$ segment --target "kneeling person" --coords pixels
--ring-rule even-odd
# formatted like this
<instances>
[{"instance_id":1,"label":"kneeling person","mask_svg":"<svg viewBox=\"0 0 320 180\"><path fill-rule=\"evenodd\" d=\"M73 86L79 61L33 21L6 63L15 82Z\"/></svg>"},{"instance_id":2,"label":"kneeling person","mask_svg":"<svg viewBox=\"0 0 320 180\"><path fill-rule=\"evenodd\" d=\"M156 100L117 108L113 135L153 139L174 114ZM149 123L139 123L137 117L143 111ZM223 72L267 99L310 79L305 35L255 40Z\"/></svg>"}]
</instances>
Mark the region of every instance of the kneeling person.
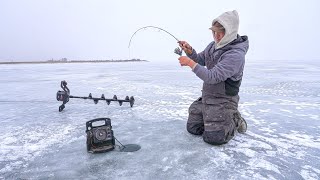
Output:
<instances>
[{"instance_id":1,"label":"kneeling person","mask_svg":"<svg viewBox=\"0 0 320 180\"><path fill-rule=\"evenodd\" d=\"M179 45L185 52L188 56L180 56L179 61L182 66L189 66L192 70L203 82L202 95L199 99L192 103L189 109L189 115L187 125L188 132L197 135L202 135L205 142L216 145L224 144L234 137L237 130L240 134L246 132L247 127L247 123L241 116L238 110L239 95L238 94L241 83L245 61L245 56L249 47L248 37L238 35L239 19L237 11L230 11L224 13L212 21L212 27L208 28L212 31L214 41L207 46L204 51L197 53L186 41L179 41Z\"/></svg>"}]
</instances>

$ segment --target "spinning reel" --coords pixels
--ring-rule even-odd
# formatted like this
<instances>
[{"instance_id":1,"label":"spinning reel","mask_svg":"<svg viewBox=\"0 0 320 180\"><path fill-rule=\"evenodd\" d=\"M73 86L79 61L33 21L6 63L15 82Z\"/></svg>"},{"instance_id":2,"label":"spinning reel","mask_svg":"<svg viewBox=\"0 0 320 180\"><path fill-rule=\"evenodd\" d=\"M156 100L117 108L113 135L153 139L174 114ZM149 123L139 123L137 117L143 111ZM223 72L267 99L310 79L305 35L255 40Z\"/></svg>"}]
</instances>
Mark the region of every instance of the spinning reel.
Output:
<instances>
[{"instance_id":1,"label":"spinning reel","mask_svg":"<svg viewBox=\"0 0 320 180\"><path fill-rule=\"evenodd\" d=\"M74 96L70 95L70 91L68 87L67 86L67 82L65 81L61 81L61 87L63 90L64 91L60 91L60 90L57 92L56 99L63 102L63 104L59 106L59 112L60 112L65 108L65 104L68 102L70 98L87 99L89 99L93 100L96 105L99 101L100 100L106 101L106 102L108 105L112 102L110 101L115 101L119 102L119 105L122 106L123 102L128 102L130 103L130 107L133 107L133 105L135 101L134 97L132 95L129 99L129 96L126 96L126 98L121 100L120 98L119 100L115 94L112 99L106 99L103 93L100 98L98 98L92 97L92 94L90 92L89 95L90 96L86 97Z\"/></svg>"}]
</instances>

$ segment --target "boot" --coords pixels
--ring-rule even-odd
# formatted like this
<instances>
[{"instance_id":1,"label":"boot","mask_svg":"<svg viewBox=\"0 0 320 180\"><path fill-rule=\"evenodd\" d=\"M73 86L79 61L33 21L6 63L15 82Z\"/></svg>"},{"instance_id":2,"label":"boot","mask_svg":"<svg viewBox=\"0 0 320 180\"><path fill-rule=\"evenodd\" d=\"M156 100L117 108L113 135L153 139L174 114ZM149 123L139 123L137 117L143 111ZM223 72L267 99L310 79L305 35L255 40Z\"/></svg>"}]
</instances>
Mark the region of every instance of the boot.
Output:
<instances>
[{"instance_id":1,"label":"boot","mask_svg":"<svg viewBox=\"0 0 320 180\"><path fill-rule=\"evenodd\" d=\"M239 124L237 131L240 133L245 133L247 129L247 124L244 118L242 118L240 113L239 110L236 114L235 112L235 117L238 121L238 126Z\"/></svg>"},{"instance_id":2,"label":"boot","mask_svg":"<svg viewBox=\"0 0 320 180\"><path fill-rule=\"evenodd\" d=\"M238 129L237 129L239 133L245 133L247 129L247 124L244 118L240 117L239 125Z\"/></svg>"}]
</instances>

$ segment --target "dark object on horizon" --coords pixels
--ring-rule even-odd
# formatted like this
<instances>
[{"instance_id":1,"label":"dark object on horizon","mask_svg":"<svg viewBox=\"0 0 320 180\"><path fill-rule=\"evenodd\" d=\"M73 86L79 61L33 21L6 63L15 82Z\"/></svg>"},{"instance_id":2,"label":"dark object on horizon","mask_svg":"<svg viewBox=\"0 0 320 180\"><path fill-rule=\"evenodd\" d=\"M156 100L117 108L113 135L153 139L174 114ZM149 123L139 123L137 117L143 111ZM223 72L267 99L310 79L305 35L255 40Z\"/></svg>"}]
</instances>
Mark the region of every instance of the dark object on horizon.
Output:
<instances>
[{"instance_id":1,"label":"dark object on horizon","mask_svg":"<svg viewBox=\"0 0 320 180\"><path fill-rule=\"evenodd\" d=\"M65 63L100 63L123 62L148 62L147 60L135 59L127 59L115 60L111 59L113 60L62 60L56 60L38 61L6 61L0 62L0 66L2 64L48 64Z\"/></svg>"},{"instance_id":2,"label":"dark object on horizon","mask_svg":"<svg viewBox=\"0 0 320 180\"><path fill-rule=\"evenodd\" d=\"M100 100L106 101L108 105L112 102L110 101L118 101L120 106L122 106L123 102L129 102L132 108L135 101L134 97L132 95L129 99L129 96L125 96L127 97L123 100L118 99L116 95L111 99L106 99L103 93L101 96L101 98L93 98L91 92L88 97L86 97L74 96L70 95L70 91L68 87L67 86L67 82L65 81L61 81L61 87L63 90L64 91L60 91L60 90L57 92L56 99L63 102L63 104L59 106L59 112L60 112L65 108L65 104L69 101L70 98L87 99L92 99L96 105Z\"/></svg>"}]
</instances>

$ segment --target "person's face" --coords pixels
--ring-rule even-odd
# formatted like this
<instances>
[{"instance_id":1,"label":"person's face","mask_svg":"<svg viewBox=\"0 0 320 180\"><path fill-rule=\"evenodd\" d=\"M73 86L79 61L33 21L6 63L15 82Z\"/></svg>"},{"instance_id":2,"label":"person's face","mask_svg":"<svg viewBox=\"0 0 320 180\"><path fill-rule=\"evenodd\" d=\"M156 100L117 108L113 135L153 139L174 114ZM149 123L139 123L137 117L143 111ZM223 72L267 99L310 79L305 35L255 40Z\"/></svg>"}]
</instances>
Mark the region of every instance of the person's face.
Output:
<instances>
[{"instance_id":1,"label":"person's face","mask_svg":"<svg viewBox=\"0 0 320 180\"><path fill-rule=\"evenodd\" d=\"M223 37L224 37L225 33L224 31L216 31L212 30L213 37L215 42L218 43L220 42Z\"/></svg>"}]
</instances>

